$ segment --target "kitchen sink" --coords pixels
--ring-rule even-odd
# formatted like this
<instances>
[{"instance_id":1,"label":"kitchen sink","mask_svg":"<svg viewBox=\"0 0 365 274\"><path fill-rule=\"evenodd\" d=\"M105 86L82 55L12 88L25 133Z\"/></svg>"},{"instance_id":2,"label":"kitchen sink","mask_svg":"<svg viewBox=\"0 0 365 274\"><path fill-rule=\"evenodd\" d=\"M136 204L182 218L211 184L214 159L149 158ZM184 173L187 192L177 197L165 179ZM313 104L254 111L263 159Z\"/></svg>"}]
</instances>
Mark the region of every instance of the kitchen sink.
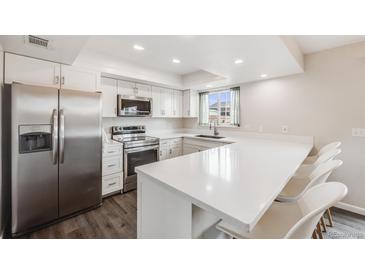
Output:
<instances>
[{"instance_id":1,"label":"kitchen sink","mask_svg":"<svg viewBox=\"0 0 365 274\"><path fill-rule=\"evenodd\" d=\"M221 136L207 135L195 135L195 137L207 138L216 139L221 139L226 137Z\"/></svg>"}]
</instances>

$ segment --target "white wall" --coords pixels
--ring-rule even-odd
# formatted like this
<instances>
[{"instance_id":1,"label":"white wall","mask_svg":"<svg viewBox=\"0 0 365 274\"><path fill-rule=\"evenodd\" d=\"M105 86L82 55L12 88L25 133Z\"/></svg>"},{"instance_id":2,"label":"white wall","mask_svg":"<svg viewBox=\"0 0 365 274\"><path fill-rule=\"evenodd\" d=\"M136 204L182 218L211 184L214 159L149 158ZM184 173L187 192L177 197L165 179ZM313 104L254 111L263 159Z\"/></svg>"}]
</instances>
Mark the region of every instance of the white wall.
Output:
<instances>
[{"instance_id":1,"label":"white wall","mask_svg":"<svg viewBox=\"0 0 365 274\"><path fill-rule=\"evenodd\" d=\"M114 118L103 118L103 127L107 133L111 133L111 126L118 126L141 125L146 125L147 131L164 130L180 129L183 128L183 120L180 118L153 118L145 117L147 118L139 117L118 117Z\"/></svg>"},{"instance_id":2,"label":"white wall","mask_svg":"<svg viewBox=\"0 0 365 274\"><path fill-rule=\"evenodd\" d=\"M316 148L332 141L339 140L343 143L340 157L344 162L343 166L336 171L330 179L343 182L348 186L349 192L344 202L357 207L365 213L365 138L351 136L351 129L357 127L365 128L365 43L359 43L305 56L305 73L287 77L241 85L241 119L242 125L241 130L248 129L257 130L261 124L265 132L280 133L282 125L289 125L289 134L306 135L314 135ZM197 127L197 119L184 119L184 127Z\"/></svg>"}]
</instances>

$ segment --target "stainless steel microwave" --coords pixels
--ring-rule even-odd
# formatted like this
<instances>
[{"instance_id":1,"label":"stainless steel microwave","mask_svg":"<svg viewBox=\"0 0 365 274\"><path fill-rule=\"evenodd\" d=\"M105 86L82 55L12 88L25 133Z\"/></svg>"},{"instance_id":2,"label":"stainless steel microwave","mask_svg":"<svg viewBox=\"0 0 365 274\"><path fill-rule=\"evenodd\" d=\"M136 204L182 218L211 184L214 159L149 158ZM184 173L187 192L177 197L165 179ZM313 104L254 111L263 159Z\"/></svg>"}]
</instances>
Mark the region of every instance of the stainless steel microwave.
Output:
<instances>
[{"instance_id":1,"label":"stainless steel microwave","mask_svg":"<svg viewBox=\"0 0 365 274\"><path fill-rule=\"evenodd\" d=\"M134 96L118 95L117 98L118 116L127 116L132 117L151 116L152 114L152 98L138 97Z\"/></svg>"}]
</instances>

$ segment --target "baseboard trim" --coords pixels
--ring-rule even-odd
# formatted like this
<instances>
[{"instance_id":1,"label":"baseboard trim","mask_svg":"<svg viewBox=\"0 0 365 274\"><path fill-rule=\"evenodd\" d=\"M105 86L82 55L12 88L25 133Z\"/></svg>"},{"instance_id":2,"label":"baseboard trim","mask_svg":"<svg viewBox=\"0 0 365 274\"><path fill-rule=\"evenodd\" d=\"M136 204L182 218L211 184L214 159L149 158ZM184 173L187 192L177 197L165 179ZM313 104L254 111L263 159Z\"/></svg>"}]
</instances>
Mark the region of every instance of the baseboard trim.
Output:
<instances>
[{"instance_id":1,"label":"baseboard trim","mask_svg":"<svg viewBox=\"0 0 365 274\"><path fill-rule=\"evenodd\" d=\"M365 208L363 208L356 206L341 202L338 202L335 207L345 210L365 216Z\"/></svg>"}]
</instances>

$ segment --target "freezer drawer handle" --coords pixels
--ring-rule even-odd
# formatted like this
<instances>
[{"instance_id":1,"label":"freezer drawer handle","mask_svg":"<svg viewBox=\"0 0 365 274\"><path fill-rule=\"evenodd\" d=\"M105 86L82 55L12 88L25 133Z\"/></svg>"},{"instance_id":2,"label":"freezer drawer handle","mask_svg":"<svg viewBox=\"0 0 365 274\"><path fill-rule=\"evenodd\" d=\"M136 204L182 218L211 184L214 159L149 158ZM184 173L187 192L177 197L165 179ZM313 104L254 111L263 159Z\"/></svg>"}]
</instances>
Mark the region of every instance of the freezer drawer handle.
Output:
<instances>
[{"instance_id":1,"label":"freezer drawer handle","mask_svg":"<svg viewBox=\"0 0 365 274\"><path fill-rule=\"evenodd\" d=\"M65 123L64 111L62 108L60 111L60 163L63 163L64 161L64 149L65 143L64 136L65 138L64 129L64 121Z\"/></svg>"},{"instance_id":2,"label":"freezer drawer handle","mask_svg":"<svg viewBox=\"0 0 365 274\"><path fill-rule=\"evenodd\" d=\"M108 186L116 185L118 183L114 182L113 183L109 183Z\"/></svg>"},{"instance_id":3,"label":"freezer drawer handle","mask_svg":"<svg viewBox=\"0 0 365 274\"><path fill-rule=\"evenodd\" d=\"M57 163L58 149L58 110L56 109L53 110L52 119L53 127L52 132L53 136L52 143L52 160L54 165L58 164Z\"/></svg>"}]
</instances>

